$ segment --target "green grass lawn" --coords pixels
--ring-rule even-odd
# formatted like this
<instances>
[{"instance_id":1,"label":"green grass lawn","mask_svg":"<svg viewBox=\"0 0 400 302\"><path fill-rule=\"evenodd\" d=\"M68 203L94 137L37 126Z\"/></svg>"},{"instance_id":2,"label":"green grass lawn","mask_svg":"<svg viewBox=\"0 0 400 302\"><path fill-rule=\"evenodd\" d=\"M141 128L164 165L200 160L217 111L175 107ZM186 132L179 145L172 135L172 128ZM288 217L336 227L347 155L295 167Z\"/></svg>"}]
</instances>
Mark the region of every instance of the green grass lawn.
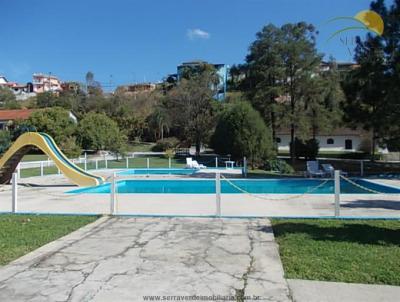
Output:
<instances>
[{"instance_id":1,"label":"green grass lawn","mask_svg":"<svg viewBox=\"0 0 400 302\"><path fill-rule=\"evenodd\" d=\"M272 219L274 233L278 244L286 278L357 283L400 285L400 221L370 220L353 221L345 220L288 220Z\"/></svg>"},{"instance_id":2,"label":"green grass lawn","mask_svg":"<svg viewBox=\"0 0 400 302\"><path fill-rule=\"evenodd\" d=\"M17 258L34 250L43 245L67 234L83 226L96 220L98 216L87 216L31 215L16 215L2 214L0 217L0 265L4 265Z\"/></svg>"},{"instance_id":3,"label":"green grass lawn","mask_svg":"<svg viewBox=\"0 0 400 302\"><path fill-rule=\"evenodd\" d=\"M48 156L44 154L27 154L29 155L25 155L22 160L23 162L32 161L44 161L48 159Z\"/></svg>"}]
</instances>

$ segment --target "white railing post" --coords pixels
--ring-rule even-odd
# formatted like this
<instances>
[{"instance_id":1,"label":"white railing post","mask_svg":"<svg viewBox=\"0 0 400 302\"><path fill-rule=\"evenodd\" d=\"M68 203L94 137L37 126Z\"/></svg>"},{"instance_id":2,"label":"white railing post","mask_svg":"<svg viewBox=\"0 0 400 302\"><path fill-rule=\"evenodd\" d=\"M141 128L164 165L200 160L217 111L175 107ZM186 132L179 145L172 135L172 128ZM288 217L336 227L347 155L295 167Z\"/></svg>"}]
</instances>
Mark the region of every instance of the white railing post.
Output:
<instances>
[{"instance_id":1,"label":"white railing post","mask_svg":"<svg viewBox=\"0 0 400 302\"><path fill-rule=\"evenodd\" d=\"M215 168L218 168L218 157L215 157Z\"/></svg>"},{"instance_id":2,"label":"white railing post","mask_svg":"<svg viewBox=\"0 0 400 302\"><path fill-rule=\"evenodd\" d=\"M87 171L87 161L86 154L85 152L84 166L84 170Z\"/></svg>"},{"instance_id":3,"label":"white railing post","mask_svg":"<svg viewBox=\"0 0 400 302\"><path fill-rule=\"evenodd\" d=\"M147 158L147 169L151 168L150 167L150 160L151 159Z\"/></svg>"},{"instance_id":4,"label":"white railing post","mask_svg":"<svg viewBox=\"0 0 400 302\"><path fill-rule=\"evenodd\" d=\"M217 217L221 217L221 182L220 173L218 172L216 172L216 215Z\"/></svg>"},{"instance_id":5,"label":"white railing post","mask_svg":"<svg viewBox=\"0 0 400 302\"><path fill-rule=\"evenodd\" d=\"M44 165L42 160L40 163L40 176L42 177L44 174Z\"/></svg>"},{"instance_id":6,"label":"white railing post","mask_svg":"<svg viewBox=\"0 0 400 302\"><path fill-rule=\"evenodd\" d=\"M334 185L335 203L335 217L339 217L340 215L340 170L335 170L334 173Z\"/></svg>"},{"instance_id":7,"label":"white railing post","mask_svg":"<svg viewBox=\"0 0 400 302\"><path fill-rule=\"evenodd\" d=\"M129 169L129 159L130 158L126 157L126 169Z\"/></svg>"},{"instance_id":8,"label":"white railing post","mask_svg":"<svg viewBox=\"0 0 400 302\"><path fill-rule=\"evenodd\" d=\"M17 174L18 178L21 178L21 169L20 164L21 166L20 162L17 166Z\"/></svg>"},{"instance_id":9,"label":"white railing post","mask_svg":"<svg viewBox=\"0 0 400 302\"><path fill-rule=\"evenodd\" d=\"M61 172L59 168L57 168L58 170L58 174L61 174Z\"/></svg>"},{"instance_id":10,"label":"white railing post","mask_svg":"<svg viewBox=\"0 0 400 302\"><path fill-rule=\"evenodd\" d=\"M18 175L17 173L13 173L12 176L12 212L15 213L18 211L18 205L17 207L18 197Z\"/></svg>"},{"instance_id":11,"label":"white railing post","mask_svg":"<svg viewBox=\"0 0 400 302\"><path fill-rule=\"evenodd\" d=\"M110 190L111 188L110 194L111 192L110 201L110 215L114 215L115 214L116 202L116 173L113 173L112 177L111 186Z\"/></svg>"},{"instance_id":12,"label":"white railing post","mask_svg":"<svg viewBox=\"0 0 400 302\"><path fill-rule=\"evenodd\" d=\"M95 159L95 169L98 170L98 159Z\"/></svg>"},{"instance_id":13,"label":"white railing post","mask_svg":"<svg viewBox=\"0 0 400 302\"><path fill-rule=\"evenodd\" d=\"M105 169L108 169L108 161L106 155L105 158Z\"/></svg>"},{"instance_id":14,"label":"white railing post","mask_svg":"<svg viewBox=\"0 0 400 302\"><path fill-rule=\"evenodd\" d=\"M169 156L169 168L170 170L172 165L171 164L171 158Z\"/></svg>"},{"instance_id":15,"label":"white railing post","mask_svg":"<svg viewBox=\"0 0 400 302\"><path fill-rule=\"evenodd\" d=\"M364 176L364 162L365 161L361 160L360 165L360 175L363 176Z\"/></svg>"}]
</instances>

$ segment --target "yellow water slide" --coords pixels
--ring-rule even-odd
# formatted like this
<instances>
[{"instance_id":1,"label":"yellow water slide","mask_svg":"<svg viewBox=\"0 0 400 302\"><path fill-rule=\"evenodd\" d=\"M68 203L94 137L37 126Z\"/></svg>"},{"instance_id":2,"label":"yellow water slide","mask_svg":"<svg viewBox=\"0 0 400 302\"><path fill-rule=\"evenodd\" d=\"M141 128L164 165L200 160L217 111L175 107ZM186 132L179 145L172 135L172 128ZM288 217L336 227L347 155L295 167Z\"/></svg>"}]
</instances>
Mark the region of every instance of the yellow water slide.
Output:
<instances>
[{"instance_id":1,"label":"yellow water slide","mask_svg":"<svg viewBox=\"0 0 400 302\"><path fill-rule=\"evenodd\" d=\"M34 147L38 148L44 152L48 157L52 159L58 168L70 181L79 186L94 186L104 183L104 178L88 173L70 161L62 152L58 147L52 138L52 137L45 133L28 132L21 135L7 151L0 160L0 184L9 182L13 173L25 154L29 152Z\"/></svg>"}]
</instances>

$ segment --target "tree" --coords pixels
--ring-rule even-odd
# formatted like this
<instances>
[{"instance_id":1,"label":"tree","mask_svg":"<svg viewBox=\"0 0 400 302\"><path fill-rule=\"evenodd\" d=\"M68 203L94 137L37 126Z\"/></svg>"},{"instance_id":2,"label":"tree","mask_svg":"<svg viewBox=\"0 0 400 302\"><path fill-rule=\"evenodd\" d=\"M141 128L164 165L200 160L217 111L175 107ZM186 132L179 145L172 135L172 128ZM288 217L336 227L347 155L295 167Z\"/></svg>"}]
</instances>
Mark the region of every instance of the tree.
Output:
<instances>
[{"instance_id":1,"label":"tree","mask_svg":"<svg viewBox=\"0 0 400 302\"><path fill-rule=\"evenodd\" d=\"M214 69L209 66L202 68L199 73L191 72L186 72L185 77L181 79L179 85L171 90L168 94L164 105L168 114L171 119L171 124L177 137L188 144L194 143L196 147L196 154L199 154L201 145L207 142L213 130L215 122L215 110L216 102L213 98L216 93L216 84L217 78Z\"/></svg>"},{"instance_id":2,"label":"tree","mask_svg":"<svg viewBox=\"0 0 400 302\"><path fill-rule=\"evenodd\" d=\"M85 115L83 119L79 122L78 131L78 141L84 149L92 149L96 151L101 150L109 150L114 149L115 145L120 145L119 138L123 135L119 129L117 123L102 113L96 113L92 112Z\"/></svg>"},{"instance_id":3,"label":"tree","mask_svg":"<svg viewBox=\"0 0 400 302\"><path fill-rule=\"evenodd\" d=\"M10 146L11 144L11 137L9 131L4 130L0 130L0 154L2 154L6 152Z\"/></svg>"},{"instance_id":4,"label":"tree","mask_svg":"<svg viewBox=\"0 0 400 302\"><path fill-rule=\"evenodd\" d=\"M303 127L302 132L305 138L309 137L308 133L311 129L312 140L316 140L316 135L320 132L329 132L342 123L343 114L341 107L345 99L345 96L341 86L339 73L335 61L331 60L329 63L329 70L319 72L318 76L311 77L303 82L306 84L303 86L302 97L304 105L305 119L303 123Z\"/></svg>"},{"instance_id":5,"label":"tree","mask_svg":"<svg viewBox=\"0 0 400 302\"><path fill-rule=\"evenodd\" d=\"M26 126L33 127L39 132L44 132L52 136L56 143L60 145L67 141L69 137L74 136L77 126L74 121L70 117L70 112L62 108L57 107L53 107L33 112L31 116L27 120L23 122Z\"/></svg>"},{"instance_id":6,"label":"tree","mask_svg":"<svg viewBox=\"0 0 400 302\"><path fill-rule=\"evenodd\" d=\"M286 24L279 28L271 24L264 27L261 32L257 33L257 39L250 47L250 52L246 59L248 70L248 75L242 86L246 91L255 108L259 110L267 124L271 126L274 139L278 116L283 112L282 117L279 124L286 124L290 127L291 139L291 148L290 153L293 161L295 157L295 144L296 130L305 123L306 116L304 112L305 103L304 92L311 89L312 82L311 78L318 73L322 55L317 53L315 43L315 30L313 26L303 22L293 24Z\"/></svg>"},{"instance_id":7,"label":"tree","mask_svg":"<svg viewBox=\"0 0 400 302\"><path fill-rule=\"evenodd\" d=\"M16 98L14 94L8 87L4 87L0 86L0 106L5 109L19 109L21 108L20 104L16 101Z\"/></svg>"},{"instance_id":8,"label":"tree","mask_svg":"<svg viewBox=\"0 0 400 302\"><path fill-rule=\"evenodd\" d=\"M274 156L273 148L271 142L270 130L265 124L259 113L247 102L238 102L228 105L219 116L216 128L211 140L212 146L217 153L227 155L229 153L234 160L241 160L245 155L253 167L259 163Z\"/></svg>"},{"instance_id":9,"label":"tree","mask_svg":"<svg viewBox=\"0 0 400 302\"><path fill-rule=\"evenodd\" d=\"M360 37L356 37L355 59L359 67L350 73L346 79L344 85L348 101L345 107L346 117L347 121L355 125L360 124L367 130L372 131L372 160L374 157L375 148L377 144L388 144L389 148L395 146L399 146L400 137L398 134L400 129L398 121L400 117L400 103L398 100L399 91L400 49L400 39L399 35L400 21L400 1L396 0L392 6L388 9L385 5L383 0L379 0L371 3L371 10L375 11L383 18L385 25L385 33L381 36L369 33L364 40Z\"/></svg>"}]
</instances>

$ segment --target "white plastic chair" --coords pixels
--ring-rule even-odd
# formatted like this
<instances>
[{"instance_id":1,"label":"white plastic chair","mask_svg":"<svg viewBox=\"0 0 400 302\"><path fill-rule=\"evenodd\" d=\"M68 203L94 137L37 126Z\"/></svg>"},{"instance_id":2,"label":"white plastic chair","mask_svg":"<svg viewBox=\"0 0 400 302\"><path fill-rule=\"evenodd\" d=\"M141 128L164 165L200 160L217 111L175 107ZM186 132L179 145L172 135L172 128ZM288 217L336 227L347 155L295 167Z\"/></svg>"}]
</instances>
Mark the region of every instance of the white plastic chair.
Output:
<instances>
[{"instance_id":1,"label":"white plastic chair","mask_svg":"<svg viewBox=\"0 0 400 302\"><path fill-rule=\"evenodd\" d=\"M318 161L307 161L307 175L310 177L315 177L313 176L319 177L323 177L325 176L325 172L319 169L319 165Z\"/></svg>"}]
</instances>

